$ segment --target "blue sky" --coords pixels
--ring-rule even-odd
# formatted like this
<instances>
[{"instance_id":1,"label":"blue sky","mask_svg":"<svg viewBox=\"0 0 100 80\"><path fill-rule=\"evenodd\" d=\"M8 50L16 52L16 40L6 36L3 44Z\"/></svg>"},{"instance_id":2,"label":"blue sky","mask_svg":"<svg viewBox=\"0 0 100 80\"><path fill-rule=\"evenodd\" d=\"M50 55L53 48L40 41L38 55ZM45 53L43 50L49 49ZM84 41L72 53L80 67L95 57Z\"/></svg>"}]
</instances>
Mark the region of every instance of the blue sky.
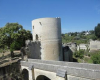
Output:
<instances>
[{"instance_id":1,"label":"blue sky","mask_svg":"<svg viewBox=\"0 0 100 80\"><path fill-rule=\"evenodd\" d=\"M62 33L73 32L87 30L93 30L95 26L99 23L100 23L100 0L0 0L0 27L4 27L7 22L13 23L11 22L17 22L22 25L25 29L29 30L33 29L31 27L31 22L33 19L45 17L60 17L61 19Z\"/></svg>"}]
</instances>

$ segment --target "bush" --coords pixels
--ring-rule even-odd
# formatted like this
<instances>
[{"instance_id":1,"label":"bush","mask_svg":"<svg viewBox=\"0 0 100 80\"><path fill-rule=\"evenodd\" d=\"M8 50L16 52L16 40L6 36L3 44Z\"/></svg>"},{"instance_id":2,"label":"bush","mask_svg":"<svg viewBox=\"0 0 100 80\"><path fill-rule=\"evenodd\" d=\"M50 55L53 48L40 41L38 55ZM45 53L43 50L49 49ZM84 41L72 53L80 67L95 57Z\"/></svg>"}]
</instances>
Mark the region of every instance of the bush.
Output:
<instances>
[{"instance_id":1,"label":"bush","mask_svg":"<svg viewBox=\"0 0 100 80\"><path fill-rule=\"evenodd\" d=\"M78 58L82 59L84 57L84 53L85 51L80 49L79 51L75 51L74 54L75 57Z\"/></svg>"},{"instance_id":2,"label":"bush","mask_svg":"<svg viewBox=\"0 0 100 80\"><path fill-rule=\"evenodd\" d=\"M91 58L94 64L100 64L100 52L98 52L93 54L92 53Z\"/></svg>"}]
</instances>

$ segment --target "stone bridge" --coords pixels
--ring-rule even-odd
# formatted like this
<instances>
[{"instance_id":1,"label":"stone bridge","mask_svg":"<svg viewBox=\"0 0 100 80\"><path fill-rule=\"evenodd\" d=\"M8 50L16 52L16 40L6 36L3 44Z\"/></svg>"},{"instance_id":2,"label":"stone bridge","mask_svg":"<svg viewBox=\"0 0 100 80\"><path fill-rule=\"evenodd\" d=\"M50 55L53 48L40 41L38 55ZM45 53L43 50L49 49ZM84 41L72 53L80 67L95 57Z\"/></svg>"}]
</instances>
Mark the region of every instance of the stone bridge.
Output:
<instances>
[{"instance_id":1,"label":"stone bridge","mask_svg":"<svg viewBox=\"0 0 100 80\"><path fill-rule=\"evenodd\" d=\"M36 59L28 59L28 61L21 61L21 68L24 80L100 80L100 66L99 64L95 64L79 63L71 62L55 61L48 61Z\"/></svg>"}]
</instances>

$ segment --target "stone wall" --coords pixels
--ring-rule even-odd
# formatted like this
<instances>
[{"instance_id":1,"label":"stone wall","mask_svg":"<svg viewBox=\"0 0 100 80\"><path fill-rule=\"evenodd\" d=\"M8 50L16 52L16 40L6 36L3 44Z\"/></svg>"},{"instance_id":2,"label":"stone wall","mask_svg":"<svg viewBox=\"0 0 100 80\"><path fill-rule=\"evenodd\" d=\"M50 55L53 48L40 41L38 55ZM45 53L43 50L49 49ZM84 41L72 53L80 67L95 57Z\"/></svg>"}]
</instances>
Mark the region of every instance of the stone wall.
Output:
<instances>
[{"instance_id":1,"label":"stone wall","mask_svg":"<svg viewBox=\"0 0 100 80\"><path fill-rule=\"evenodd\" d=\"M63 43L63 46L68 46L72 52L75 52L77 48L77 44L75 43L70 42L68 43Z\"/></svg>"},{"instance_id":2,"label":"stone wall","mask_svg":"<svg viewBox=\"0 0 100 80\"><path fill-rule=\"evenodd\" d=\"M100 41L96 40L95 41L91 40L90 41L90 51L100 50Z\"/></svg>"},{"instance_id":3,"label":"stone wall","mask_svg":"<svg viewBox=\"0 0 100 80\"><path fill-rule=\"evenodd\" d=\"M80 44L77 46L77 50L83 49L81 50L87 50L87 49L89 45L87 44Z\"/></svg>"},{"instance_id":4,"label":"stone wall","mask_svg":"<svg viewBox=\"0 0 100 80\"><path fill-rule=\"evenodd\" d=\"M47 71L49 74L49 72L53 72L57 74L55 75L58 76L62 78L65 78L63 80L67 77L67 80L78 80L76 79L82 80L80 79L85 80L94 80L92 79L96 80L100 80L100 65L96 64L98 65L92 64L78 63L69 62L55 61L51 61L37 60L29 59L28 62L21 62L22 67L23 66L28 66L26 67L33 66L34 69L39 69L40 70Z\"/></svg>"},{"instance_id":5,"label":"stone wall","mask_svg":"<svg viewBox=\"0 0 100 80\"><path fill-rule=\"evenodd\" d=\"M70 50L69 46L67 46L63 47L63 51L62 49L63 55L63 61L67 61L72 62L73 60L73 53L71 49Z\"/></svg>"},{"instance_id":6,"label":"stone wall","mask_svg":"<svg viewBox=\"0 0 100 80\"><path fill-rule=\"evenodd\" d=\"M0 67L0 80L6 80L19 79L20 78L21 80L20 71L20 63L19 62L15 62L15 63L10 64L6 66Z\"/></svg>"},{"instance_id":7,"label":"stone wall","mask_svg":"<svg viewBox=\"0 0 100 80\"><path fill-rule=\"evenodd\" d=\"M28 53L28 58L37 59L41 59L41 42L39 41L33 41L35 42L32 41L27 45L28 47L27 53L28 51L27 55Z\"/></svg>"}]
</instances>

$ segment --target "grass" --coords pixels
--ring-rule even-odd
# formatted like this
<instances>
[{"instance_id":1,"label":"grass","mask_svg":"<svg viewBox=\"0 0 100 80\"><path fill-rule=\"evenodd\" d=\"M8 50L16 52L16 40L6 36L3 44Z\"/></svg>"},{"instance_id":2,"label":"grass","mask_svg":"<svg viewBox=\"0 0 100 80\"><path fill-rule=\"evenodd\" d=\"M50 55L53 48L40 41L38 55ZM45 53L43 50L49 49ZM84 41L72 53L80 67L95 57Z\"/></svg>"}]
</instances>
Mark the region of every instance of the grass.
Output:
<instances>
[{"instance_id":1,"label":"grass","mask_svg":"<svg viewBox=\"0 0 100 80\"><path fill-rule=\"evenodd\" d=\"M92 63L94 62L90 59L89 58L88 63Z\"/></svg>"},{"instance_id":2,"label":"grass","mask_svg":"<svg viewBox=\"0 0 100 80\"><path fill-rule=\"evenodd\" d=\"M93 63L92 59L89 57L84 57L84 61L87 63Z\"/></svg>"},{"instance_id":3,"label":"grass","mask_svg":"<svg viewBox=\"0 0 100 80\"><path fill-rule=\"evenodd\" d=\"M81 63L82 63L82 60L78 58L78 62Z\"/></svg>"},{"instance_id":4,"label":"grass","mask_svg":"<svg viewBox=\"0 0 100 80\"><path fill-rule=\"evenodd\" d=\"M84 58L83 59L77 58L75 58L74 56L72 57L76 59L77 59L78 63L93 63L92 59L90 57L84 56Z\"/></svg>"}]
</instances>

